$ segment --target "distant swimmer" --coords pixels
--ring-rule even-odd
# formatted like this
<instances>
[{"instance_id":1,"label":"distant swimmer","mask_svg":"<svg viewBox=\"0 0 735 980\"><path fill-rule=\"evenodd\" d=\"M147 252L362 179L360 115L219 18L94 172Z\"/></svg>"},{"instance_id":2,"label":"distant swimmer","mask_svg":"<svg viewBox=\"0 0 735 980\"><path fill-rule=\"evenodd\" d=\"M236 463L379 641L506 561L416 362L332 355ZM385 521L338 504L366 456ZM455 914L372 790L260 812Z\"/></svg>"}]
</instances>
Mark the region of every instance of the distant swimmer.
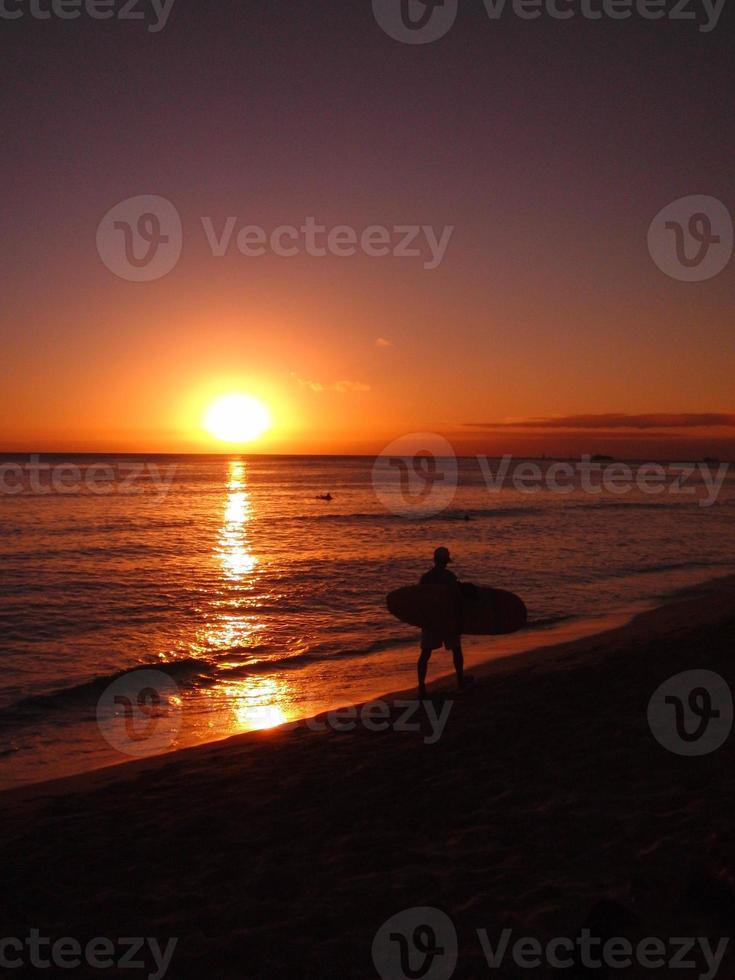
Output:
<instances>
[{"instance_id":1,"label":"distant swimmer","mask_svg":"<svg viewBox=\"0 0 735 980\"><path fill-rule=\"evenodd\" d=\"M464 676L464 662L461 644L461 636L459 632L445 635L425 628L421 630L421 651L417 666L419 695L423 698L426 692L425 687L428 664L433 650L442 647L452 652L458 686L462 688L472 678ZM456 588L458 602L460 598L460 584L456 576L447 567L452 560L449 551L446 547L438 547L434 553L434 566L420 578L420 585L447 585Z\"/></svg>"},{"instance_id":2,"label":"distant swimmer","mask_svg":"<svg viewBox=\"0 0 735 980\"><path fill-rule=\"evenodd\" d=\"M329 493L317 495L317 499L329 502L333 500L333 496L328 492Z\"/></svg>"}]
</instances>

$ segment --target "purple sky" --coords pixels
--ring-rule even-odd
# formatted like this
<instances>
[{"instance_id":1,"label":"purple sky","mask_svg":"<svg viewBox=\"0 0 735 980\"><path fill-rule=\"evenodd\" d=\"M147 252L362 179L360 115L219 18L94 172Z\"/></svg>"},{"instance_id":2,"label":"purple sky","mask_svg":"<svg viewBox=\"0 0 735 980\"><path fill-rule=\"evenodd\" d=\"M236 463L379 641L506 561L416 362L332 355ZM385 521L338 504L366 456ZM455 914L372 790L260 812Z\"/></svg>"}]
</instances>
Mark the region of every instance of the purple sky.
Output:
<instances>
[{"instance_id":1,"label":"purple sky","mask_svg":"<svg viewBox=\"0 0 735 980\"><path fill-rule=\"evenodd\" d=\"M708 282L686 283L664 276L648 255L646 236L650 221L668 202L694 193L714 196L734 214L733 13L726 8L715 30L702 34L695 21L522 20L509 14L492 23L480 1L461 3L455 27L435 44L398 44L377 25L369 2L177 2L163 31L151 34L140 21L1 19L3 176L2 430L4 448L183 446L191 424L188 394L235 382L282 407L281 449L351 448L419 427L456 432L477 424L563 416L734 412L733 263ZM434 271L411 259L211 256L200 222L203 215L220 224L229 216L270 229L314 215L324 225L455 226L446 257ZM117 201L143 194L161 195L175 204L184 225L184 250L177 268L156 283L129 283L110 274L94 248L97 224ZM725 427L715 434L720 450L735 433Z\"/></svg>"}]
</instances>

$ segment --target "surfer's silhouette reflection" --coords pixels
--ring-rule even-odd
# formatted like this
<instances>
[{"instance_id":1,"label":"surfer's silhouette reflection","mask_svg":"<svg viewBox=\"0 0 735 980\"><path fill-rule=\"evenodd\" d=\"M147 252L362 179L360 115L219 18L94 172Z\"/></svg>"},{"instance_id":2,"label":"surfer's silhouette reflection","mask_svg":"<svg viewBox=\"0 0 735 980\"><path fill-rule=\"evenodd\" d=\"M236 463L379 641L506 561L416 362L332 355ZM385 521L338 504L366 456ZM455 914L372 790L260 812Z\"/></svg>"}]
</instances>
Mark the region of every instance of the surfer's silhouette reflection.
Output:
<instances>
[{"instance_id":1,"label":"surfer's silhouette reflection","mask_svg":"<svg viewBox=\"0 0 735 980\"><path fill-rule=\"evenodd\" d=\"M417 666L419 695L423 698L427 692L425 687L428 664L433 650L442 647L452 652L458 687L463 688L472 677L464 674L464 661L461 643L461 634L457 632L446 632L424 628L421 632L421 651ZM460 604L460 583L456 576L447 566L453 560L447 547L437 547L434 553L434 566L420 578L420 585L448 585L457 589L457 603Z\"/></svg>"}]
</instances>

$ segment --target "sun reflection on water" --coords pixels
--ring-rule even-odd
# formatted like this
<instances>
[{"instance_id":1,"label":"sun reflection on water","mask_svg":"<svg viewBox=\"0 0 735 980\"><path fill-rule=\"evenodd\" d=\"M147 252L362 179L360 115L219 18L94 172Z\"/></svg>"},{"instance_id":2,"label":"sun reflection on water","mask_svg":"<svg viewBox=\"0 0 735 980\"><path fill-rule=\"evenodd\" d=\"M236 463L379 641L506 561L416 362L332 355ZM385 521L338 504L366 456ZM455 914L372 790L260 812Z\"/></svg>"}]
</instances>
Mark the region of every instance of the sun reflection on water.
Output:
<instances>
[{"instance_id":1,"label":"sun reflection on water","mask_svg":"<svg viewBox=\"0 0 735 980\"><path fill-rule=\"evenodd\" d=\"M284 680L268 675L257 675L238 678L226 675L257 662L258 654L253 648L265 626L258 616L256 583L259 561L252 547L250 529L254 516L254 505L248 485L246 460L229 460L225 490L222 522L212 555L222 568L222 579L212 603L212 612L200 635L205 651L215 651L220 679L199 693L209 701L207 728L235 732L273 728L289 720L287 706L291 700L289 686Z\"/></svg>"},{"instance_id":2,"label":"sun reflection on water","mask_svg":"<svg viewBox=\"0 0 735 980\"><path fill-rule=\"evenodd\" d=\"M283 706L287 693L286 686L283 682L271 677L250 678L241 683L225 686L224 691L228 696L233 707L234 721L233 727L242 730L259 730L275 727L286 722L289 718Z\"/></svg>"},{"instance_id":3,"label":"sun reflection on water","mask_svg":"<svg viewBox=\"0 0 735 980\"><path fill-rule=\"evenodd\" d=\"M246 480L246 463L241 460L230 460L224 512L224 521L220 534L217 552L227 579L238 581L254 570L258 562L251 549L247 528L252 516L252 503Z\"/></svg>"}]
</instances>

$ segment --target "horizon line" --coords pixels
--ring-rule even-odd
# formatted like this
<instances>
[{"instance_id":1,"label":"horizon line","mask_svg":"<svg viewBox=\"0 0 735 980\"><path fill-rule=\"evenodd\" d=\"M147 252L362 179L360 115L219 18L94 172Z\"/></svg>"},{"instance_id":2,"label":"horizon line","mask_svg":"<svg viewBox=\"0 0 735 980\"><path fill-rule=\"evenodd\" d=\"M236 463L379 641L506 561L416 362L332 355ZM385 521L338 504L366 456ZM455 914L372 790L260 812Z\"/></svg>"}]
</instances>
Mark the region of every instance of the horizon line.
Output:
<instances>
[{"instance_id":1,"label":"horizon line","mask_svg":"<svg viewBox=\"0 0 735 980\"><path fill-rule=\"evenodd\" d=\"M224 452L186 451L182 452L168 451L100 450L0 450L0 457L50 456L103 457L135 456L227 458L240 457L274 458L375 459L381 456L383 452L365 453L328 453L256 452L234 451ZM735 464L735 458L723 459L718 456L695 458L688 456L661 456L657 457L613 456L607 454L589 453L573 455L527 455L515 453L490 454L486 453L455 453L453 457L459 460L481 458L502 460L507 457L524 460L543 462L563 462L578 461L589 456L595 463L662 463L666 462ZM594 459L595 455L602 458Z\"/></svg>"}]
</instances>

